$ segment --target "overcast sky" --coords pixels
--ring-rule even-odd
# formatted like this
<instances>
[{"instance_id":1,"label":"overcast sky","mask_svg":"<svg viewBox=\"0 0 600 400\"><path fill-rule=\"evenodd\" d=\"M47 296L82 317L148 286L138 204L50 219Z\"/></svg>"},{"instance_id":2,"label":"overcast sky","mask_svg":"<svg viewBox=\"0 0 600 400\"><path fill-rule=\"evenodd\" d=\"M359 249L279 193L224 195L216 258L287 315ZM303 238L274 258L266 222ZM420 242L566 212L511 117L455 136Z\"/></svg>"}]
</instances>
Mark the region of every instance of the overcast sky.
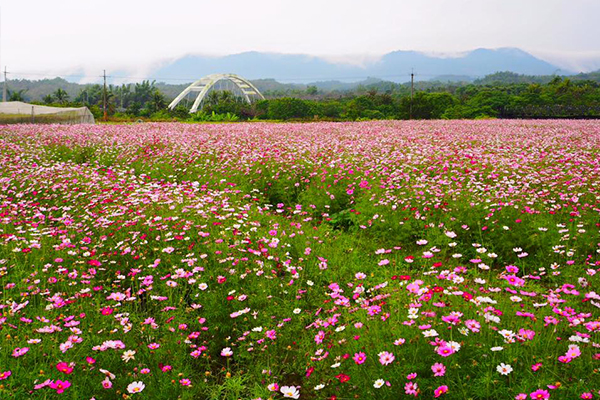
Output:
<instances>
[{"instance_id":1,"label":"overcast sky","mask_svg":"<svg viewBox=\"0 0 600 400\"><path fill-rule=\"evenodd\" d=\"M262 0L174 0L166 1L144 0L2 0L0 4L2 13L0 63L10 71L35 73L60 72L83 70L87 74L99 74L104 69L127 69L133 75L148 74L154 63L188 54L224 55L250 50L327 56L331 59L358 63L394 50L411 50L446 53L465 51L477 48L518 47L562 67L590 70L600 68L600 0Z\"/></svg>"}]
</instances>

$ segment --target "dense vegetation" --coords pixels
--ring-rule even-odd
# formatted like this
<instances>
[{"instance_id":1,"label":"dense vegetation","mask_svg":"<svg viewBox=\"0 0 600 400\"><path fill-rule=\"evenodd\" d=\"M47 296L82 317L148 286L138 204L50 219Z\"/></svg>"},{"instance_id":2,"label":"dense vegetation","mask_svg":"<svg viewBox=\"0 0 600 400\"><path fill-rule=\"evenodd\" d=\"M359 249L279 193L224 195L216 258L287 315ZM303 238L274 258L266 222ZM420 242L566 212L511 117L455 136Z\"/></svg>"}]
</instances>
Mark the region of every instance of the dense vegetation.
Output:
<instances>
[{"instance_id":1,"label":"dense vegetation","mask_svg":"<svg viewBox=\"0 0 600 400\"><path fill-rule=\"evenodd\" d=\"M567 78L555 76L526 76L503 71L472 82L417 82L412 102L410 85L374 80L370 80L346 90L325 90L315 85L275 85L274 81L260 81L268 88L264 91L268 99L249 105L230 92L212 92L205 103L203 111L191 117L183 106L171 111L166 108L170 98L186 85L171 86L148 81L118 86L109 85L106 96L108 112L112 119L119 121L135 120L140 118L157 121L173 120L208 121L231 121L255 119L282 120L331 120L340 121L370 119L453 119L500 118L591 118L600 117L600 73L582 74ZM87 105L97 118L102 117L103 89L101 85L87 85L72 97L67 90L60 88L42 98L42 104L77 106ZM28 88L11 91L10 96L11 100L27 100Z\"/></svg>"}]
</instances>

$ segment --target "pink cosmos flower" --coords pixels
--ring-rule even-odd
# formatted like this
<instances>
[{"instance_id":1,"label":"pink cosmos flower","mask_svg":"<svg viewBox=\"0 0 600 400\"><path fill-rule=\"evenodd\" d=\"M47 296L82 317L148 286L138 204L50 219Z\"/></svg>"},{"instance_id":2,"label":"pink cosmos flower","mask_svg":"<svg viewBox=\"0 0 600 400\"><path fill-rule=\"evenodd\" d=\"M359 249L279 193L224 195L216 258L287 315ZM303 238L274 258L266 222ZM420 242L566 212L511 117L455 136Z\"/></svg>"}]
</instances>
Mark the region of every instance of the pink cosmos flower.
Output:
<instances>
[{"instance_id":1,"label":"pink cosmos flower","mask_svg":"<svg viewBox=\"0 0 600 400\"><path fill-rule=\"evenodd\" d=\"M265 333L267 338L272 339L270 340L275 340L277 336L275 330L270 330Z\"/></svg>"},{"instance_id":2,"label":"pink cosmos flower","mask_svg":"<svg viewBox=\"0 0 600 400\"><path fill-rule=\"evenodd\" d=\"M590 392L584 392L586 393L582 393L580 397L582 399L588 400L593 398L593 394Z\"/></svg>"},{"instance_id":3,"label":"pink cosmos flower","mask_svg":"<svg viewBox=\"0 0 600 400\"><path fill-rule=\"evenodd\" d=\"M543 363L536 363L531 366L532 371L537 371L541 368L542 364Z\"/></svg>"},{"instance_id":4,"label":"pink cosmos flower","mask_svg":"<svg viewBox=\"0 0 600 400\"><path fill-rule=\"evenodd\" d=\"M437 346L436 348L436 351L440 356L447 357L451 355L455 352L453 348L449 346L445 345L441 346Z\"/></svg>"},{"instance_id":5,"label":"pink cosmos flower","mask_svg":"<svg viewBox=\"0 0 600 400\"><path fill-rule=\"evenodd\" d=\"M408 395L412 395L416 397L418 396L418 386L416 382L415 382L410 381L405 384L405 393Z\"/></svg>"},{"instance_id":6,"label":"pink cosmos flower","mask_svg":"<svg viewBox=\"0 0 600 400\"><path fill-rule=\"evenodd\" d=\"M29 348L28 347L18 348L18 347L13 350L12 356L16 358L20 357L27 353L29 350Z\"/></svg>"},{"instance_id":7,"label":"pink cosmos flower","mask_svg":"<svg viewBox=\"0 0 600 400\"><path fill-rule=\"evenodd\" d=\"M360 353L355 353L353 359L357 365L363 364L365 362L366 358L366 354L363 352L358 352Z\"/></svg>"},{"instance_id":8,"label":"pink cosmos flower","mask_svg":"<svg viewBox=\"0 0 600 400\"><path fill-rule=\"evenodd\" d=\"M184 378L179 381L179 383L183 386L191 386L191 380L187 378Z\"/></svg>"},{"instance_id":9,"label":"pink cosmos flower","mask_svg":"<svg viewBox=\"0 0 600 400\"><path fill-rule=\"evenodd\" d=\"M539 389L530 394L531 399L536 400L544 400L549 398L550 396L549 392L547 390Z\"/></svg>"},{"instance_id":10,"label":"pink cosmos flower","mask_svg":"<svg viewBox=\"0 0 600 400\"><path fill-rule=\"evenodd\" d=\"M434 397L437 398L444 394L448 392L448 386L444 385L440 386L434 390Z\"/></svg>"},{"instance_id":11,"label":"pink cosmos flower","mask_svg":"<svg viewBox=\"0 0 600 400\"><path fill-rule=\"evenodd\" d=\"M382 351L384 352L379 353L379 362L383 365L388 365L394 361L395 359L394 354L386 351Z\"/></svg>"},{"instance_id":12,"label":"pink cosmos flower","mask_svg":"<svg viewBox=\"0 0 600 400\"><path fill-rule=\"evenodd\" d=\"M407 375L407 379L410 380L415 379L417 377L417 373L411 373Z\"/></svg>"},{"instance_id":13,"label":"pink cosmos flower","mask_svg":"<svg viewBox=\"0 0 600 400\"><path fill-rule=\"evenodd\" d=\"M576 358L580 356L581 354L581 352L579 346L575 345L569 345L569 348L566 354L567 357L572 358Z\"/></svg>"},{"instance_id":14,"label":"pink cosmos flower","mask_svg":"<svg viewBox=\"0 0 600 400\"><path fill-rule=\"evenodd\" d=\"M12 373L9 369L8 371L0 372L0 380L4 380L11 376L12 374Z\"/></svg>"},{"instance_id":15,"label":"pink cosmos flower","mask_svg":"<svg viewBox=\"0 0 600 400\"><path fill-rule=\"evenodd\" d=\"M101 383L104 389L110 389L112 387L112 383L107 376Z\"/></svg>"},{"instance_id":16,"label":"pink cosmos flower","mask_svg":"<svg viewBox=\"0 0 600 400\"><path fill-rule=\"evenodd\" d=\"M440 377L444 376L446 371L446 367L441 363L436 363L431 366L432 372L433 372L435 377Z\"/></svg>"},{"instance_id":17,"label":"pink cosmos flower","mask_svg":"<svg viewBox=\"0 0 600 400\"><path fill-rule=\"evenodd\" d=\"M523 393L522 393L515 395L515 400L526 400L527 398L527 394Z\"/></svg>"}]
</instances>

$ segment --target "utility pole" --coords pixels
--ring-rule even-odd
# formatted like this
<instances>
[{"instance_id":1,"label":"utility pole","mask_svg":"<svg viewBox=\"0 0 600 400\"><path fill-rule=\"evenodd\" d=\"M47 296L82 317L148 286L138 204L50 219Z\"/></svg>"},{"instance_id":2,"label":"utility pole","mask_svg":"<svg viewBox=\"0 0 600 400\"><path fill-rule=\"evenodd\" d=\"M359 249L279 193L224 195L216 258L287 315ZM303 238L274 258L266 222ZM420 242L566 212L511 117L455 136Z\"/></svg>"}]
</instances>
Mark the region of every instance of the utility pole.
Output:
<instances>
[{"instance_id":1,"label":"utility pole","mask_svg":"<svg viewBox=\"0 0 600 400\"><path fill-rule=\"evenodd\" d=\"M106 72L104 69L103 76L104 81L103 90L103 119L106 123L107 119L106 98Z\"/></svg>"},{"instance_id":2,"label":"utility pole","mask_svg":"<svg viewBox=\"0 0 600 400\"><path fill-rule=\"evenodd\" d=\"M411 119L412 121L413 111L413 106L414 88L414 70L411 70L411 91L410 110L410 114L409 119Z\"/></svg>"},{"instance_id":3,"label":"utility pole","mask_svg":"<svg viewBox=\"0 0 600 400\"><path fill-rule=\"evenodd\" d=\"M4 79L3 96L3 102L7 102L7 72L6 67L5 65L4 75Z\"/></svg>"}]
</instances>

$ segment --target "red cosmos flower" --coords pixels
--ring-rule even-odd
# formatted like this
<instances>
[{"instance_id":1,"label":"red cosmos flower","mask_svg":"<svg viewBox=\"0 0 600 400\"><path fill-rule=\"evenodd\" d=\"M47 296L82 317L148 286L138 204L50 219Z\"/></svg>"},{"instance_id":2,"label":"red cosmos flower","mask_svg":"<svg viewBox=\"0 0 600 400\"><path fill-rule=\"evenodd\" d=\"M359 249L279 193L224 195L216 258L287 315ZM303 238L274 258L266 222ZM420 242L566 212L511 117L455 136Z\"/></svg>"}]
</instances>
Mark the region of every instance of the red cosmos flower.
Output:
<instances>
[{"instance_id":1,"label":"red cosmos flower","mask_svg":"<svg viewBox=\"0 0 600 400\"><path fill-rule=\"evenodd\" d=\"M442 287L438 286L434 286L433 288L433 292L438 293L443 291L445 289Z\"/></svg>"},{"instance_id":2,"label":"red cosmos flower","mask_svg":"<svg viewBox=\"0 0 600 400\"><path fill-rule=\"evenodd\" d=\"M470 301L473 297L473 295L471 293L465 292L462 295L462 296L466 301Z\"/></svg>"},{"instance_id":3,"label":"red cosmos flower","mask_svg":"<svg viewBox=\"0 0 600 400\"><path fill-rule=\"evenodd\" d=\"M350 380L350 376L343 374L339 374L335 376L340 382L340 383L344 383Z\"/></svg>"}]
</instances>

